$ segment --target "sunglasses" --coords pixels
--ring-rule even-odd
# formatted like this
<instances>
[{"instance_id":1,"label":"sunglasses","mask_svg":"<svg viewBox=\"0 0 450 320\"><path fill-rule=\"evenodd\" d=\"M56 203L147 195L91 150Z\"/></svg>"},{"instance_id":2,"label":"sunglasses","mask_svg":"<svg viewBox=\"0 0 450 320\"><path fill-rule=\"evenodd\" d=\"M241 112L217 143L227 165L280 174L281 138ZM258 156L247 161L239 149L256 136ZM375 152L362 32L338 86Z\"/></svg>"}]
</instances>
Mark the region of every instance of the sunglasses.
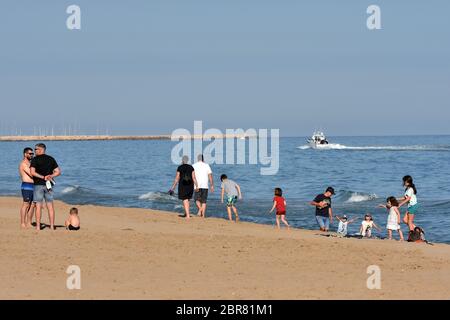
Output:
<instances>
[{"instance_id":1,"label":"sunglasses","mask_svg":"<svg viewBox=\"0 0 450 320\"><path fill-rule=\"evenodd\" d=\"M30 155L33 156L35 154L33 153L29 153L26 155Z\"/></svg>"}]
</instances>

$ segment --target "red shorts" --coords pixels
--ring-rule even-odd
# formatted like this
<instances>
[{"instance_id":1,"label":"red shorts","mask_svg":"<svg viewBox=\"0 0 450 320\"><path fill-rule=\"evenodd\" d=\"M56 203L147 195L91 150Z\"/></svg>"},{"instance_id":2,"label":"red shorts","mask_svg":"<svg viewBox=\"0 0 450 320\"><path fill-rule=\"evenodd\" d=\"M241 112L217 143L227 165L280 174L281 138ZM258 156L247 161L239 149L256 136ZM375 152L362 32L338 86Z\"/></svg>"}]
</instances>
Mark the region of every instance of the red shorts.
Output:
<instances>
[{"instance_id":1,"label":"red shorts","mask_svg":"<svg viewBox=\"0 0 450 320\"><path fill-rule=\"evenodd\" d=\"M278 212L277 210L276 215L282 216L280 215L286 215L286 211L280 211Z\"/></svg>"}]
</instances>

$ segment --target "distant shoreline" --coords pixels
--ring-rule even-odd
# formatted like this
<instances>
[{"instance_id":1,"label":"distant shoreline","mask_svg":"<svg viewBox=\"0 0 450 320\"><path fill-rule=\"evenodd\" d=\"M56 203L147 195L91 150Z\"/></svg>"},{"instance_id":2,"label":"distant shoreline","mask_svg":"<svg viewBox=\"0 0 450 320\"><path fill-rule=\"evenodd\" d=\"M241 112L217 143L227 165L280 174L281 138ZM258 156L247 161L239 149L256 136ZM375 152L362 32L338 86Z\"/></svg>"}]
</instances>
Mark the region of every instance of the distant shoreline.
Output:
<instances>
[{"instance_id":1,"label":"distant shoreline","mask_svg":"<svg viewBox=\"0 0 450 320\"><path fill-rule=\"evenodd\" d=\"M102 141L125 140L171 140L172 136L170 135L144 135L140 136L124 135L119 136L103 135L52 135L48 136L0 136L0 141L7 141L11 142L18 141ZM217 138L226 138L230 139L235 138L247 138L250 136L242 135L229 135L224 134L220 135L194 135L190 136L190 139L210 139L214 137ZM186 137L181 135L179 136L174 136L177 140Z\"/></svg>"}]
</instances>

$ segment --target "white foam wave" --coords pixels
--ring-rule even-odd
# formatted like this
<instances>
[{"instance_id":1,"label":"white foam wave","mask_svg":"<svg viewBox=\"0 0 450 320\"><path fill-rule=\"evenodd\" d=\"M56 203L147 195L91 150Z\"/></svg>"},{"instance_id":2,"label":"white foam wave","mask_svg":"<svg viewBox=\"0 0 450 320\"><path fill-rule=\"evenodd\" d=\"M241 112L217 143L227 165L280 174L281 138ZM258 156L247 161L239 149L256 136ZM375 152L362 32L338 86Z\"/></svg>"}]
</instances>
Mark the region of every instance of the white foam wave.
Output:
<instances>
[{"instance_id":1,"label":"white foam wave","mask_svg":"<svg viewBox=\"0 0 450 320\"><path fill-rule=\"evenodd\" d=\"M80 187L78 186L71 186L64 188L61 192L62 194L66 194L71 193L75 191Z\"/></svg>"},{"instance_id":2,"label":"white foam wave","mask_svg":"<svg viewBox=\"0 0 450 320\"><path fill-rule=\"evenodd\" d=\"M149 192L139 196L139 200L156 201L171 201L175 198L166 193L156 192Z\"/></svg>"},{"instance_id":3,"label":"white foam wave","mask_svg":"<svg viewBox=\"0 0 450 320\"><path fill-rule=\"evenodd\" d=\"M378 197L376 194L366 194L355 192L350 195L349 199L346 200L347 203L355 203L369 201L379 198Z\"/></svg>"}]
</instances>

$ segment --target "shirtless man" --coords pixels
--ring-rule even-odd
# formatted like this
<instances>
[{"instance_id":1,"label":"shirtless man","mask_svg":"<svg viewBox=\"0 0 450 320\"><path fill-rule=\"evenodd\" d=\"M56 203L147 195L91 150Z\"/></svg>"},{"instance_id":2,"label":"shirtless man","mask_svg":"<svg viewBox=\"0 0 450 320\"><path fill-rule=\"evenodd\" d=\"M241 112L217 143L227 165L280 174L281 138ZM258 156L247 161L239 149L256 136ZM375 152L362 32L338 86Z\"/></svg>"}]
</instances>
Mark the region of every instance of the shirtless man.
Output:
<instances>
[{"instance_id":1,"label":"shirtless man","mask_svg":"<svg viewBox=\"0 0 450 320\"><path fill-rule=\"evenodd\" d=\"M20 212L21 222L21 227L26 228L31 227L31 225L35 207L33 200L34 182L31 174L30 167L31 160L34 156L33 149L29 148L25 148L23 152L23 159L19 165L19 174L21 178L22 183L21 190L23 201Z\"/></svg>"}]
</instances>

